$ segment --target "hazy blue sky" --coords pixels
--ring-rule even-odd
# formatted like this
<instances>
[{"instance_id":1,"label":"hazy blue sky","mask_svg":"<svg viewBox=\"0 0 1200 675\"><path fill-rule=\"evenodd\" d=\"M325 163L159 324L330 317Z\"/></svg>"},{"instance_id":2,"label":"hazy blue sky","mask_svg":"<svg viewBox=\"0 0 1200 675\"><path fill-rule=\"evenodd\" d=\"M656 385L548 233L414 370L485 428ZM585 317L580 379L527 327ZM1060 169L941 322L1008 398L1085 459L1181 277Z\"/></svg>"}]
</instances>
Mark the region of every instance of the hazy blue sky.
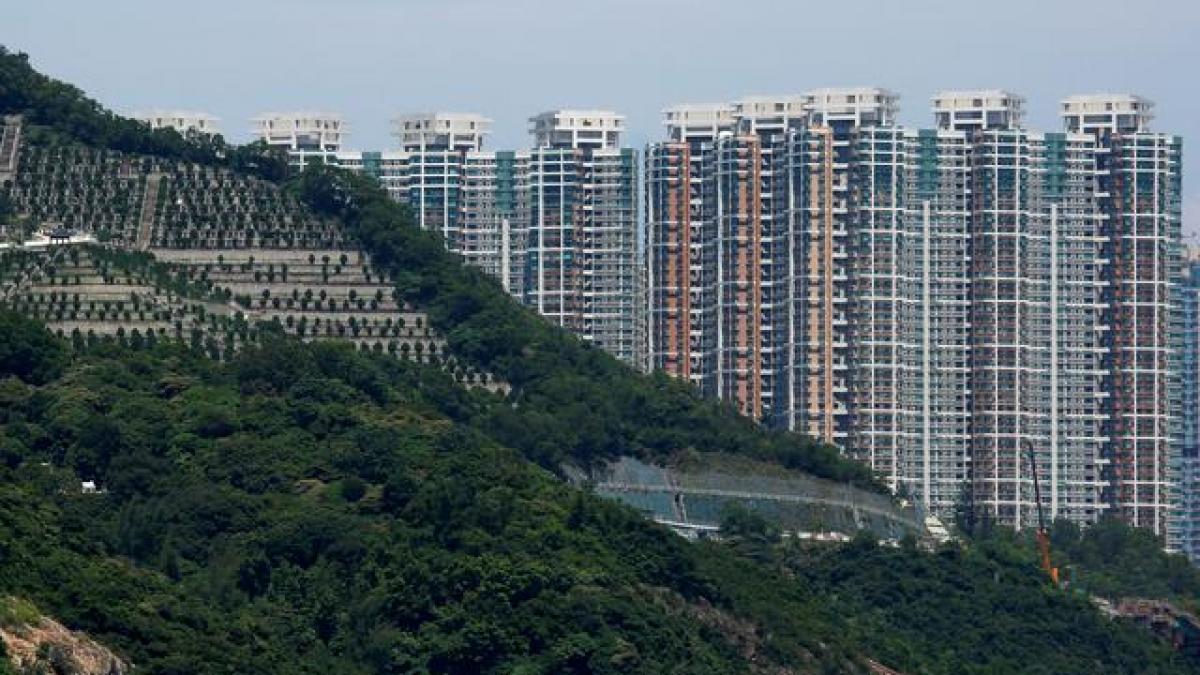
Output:
<instances>
[{"instance_id":1,"label":"hazy blue sky","mask_svg":"<svg viewBox=\"0 0 1200 675\"><path fill-rule=\"evenodd\" d=\"M566 105L612 108L627 115L634 146L659 135L659 109L671 103L728 100L744 94L792 93L819 86L880 85L900 92L903 123L928 125L930 94L941 88L1007 88L1026 95L1030 126L1057 130L1056 103L1065 94L1099 91L1139 92L1159 104L1155 128L1184 135L1187 157L1200 133L1200 0L869 0L826 2L739 0L213 0L186 2L163 0L7 0L0 23L0 43L28 52L41 70L81 86L109 107L126 112L139 107L175 107L206 110L218 116L230 140L245 139L249 117L262 110L303 108L341 111L353 127L348 146L364 150L391 147L387 121L397 113L437 109L485 113L496 121L491 148L525 145L525 118L540 110ZM1200 217L1200 180L1186 179L1186 216Z\"/></svg>"}]
</instances>

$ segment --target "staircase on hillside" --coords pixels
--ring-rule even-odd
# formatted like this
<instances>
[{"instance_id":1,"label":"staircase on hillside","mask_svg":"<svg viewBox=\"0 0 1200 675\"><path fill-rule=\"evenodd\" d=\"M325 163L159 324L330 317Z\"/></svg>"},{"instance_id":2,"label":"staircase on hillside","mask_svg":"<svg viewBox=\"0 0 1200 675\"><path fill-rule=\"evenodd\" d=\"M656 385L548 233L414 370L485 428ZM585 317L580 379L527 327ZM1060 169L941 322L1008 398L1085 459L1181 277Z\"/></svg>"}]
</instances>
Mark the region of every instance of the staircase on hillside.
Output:
<instances>
[{"instance_id":1,"label":"staircase on hillside","mask_svg":"<svg viewBox=\"0 0 1200 675\"><path fill-rule=\"evenodd\" d=\"M162 174L155 171L147 176L139 221L136 243L136 249L144 251L149 248L152 229L157 209L159 190Z\"/></svg>"},{"instance_id":2,"label":"staircase on hillside","mask_svg":"<svg viewBox=\"0 0 1200 675\"><path fill-rule=\"evenodd\" d=\"M0 184L10 180L15 176L17 165L19 144L21 129L21 117L17 115L9 115L4 117L4 122L0 136Z\"/></svg>"}]
</instances>

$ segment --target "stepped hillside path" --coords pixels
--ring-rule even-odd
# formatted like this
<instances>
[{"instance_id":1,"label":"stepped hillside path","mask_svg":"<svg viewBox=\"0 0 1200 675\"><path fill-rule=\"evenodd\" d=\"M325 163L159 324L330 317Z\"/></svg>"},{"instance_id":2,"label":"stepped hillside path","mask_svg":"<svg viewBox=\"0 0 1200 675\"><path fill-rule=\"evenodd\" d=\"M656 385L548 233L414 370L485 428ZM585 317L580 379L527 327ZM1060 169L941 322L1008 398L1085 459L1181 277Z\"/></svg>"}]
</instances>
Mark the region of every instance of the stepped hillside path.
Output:
<instances>
[{"instance_id":1,"label":"stepped hillside path","mask_svg":"<svg viewBox=\"0 0 1200 675\"><path fill-rule=\"evenodd\" d=\"M18 158L18 152L21 130L21 115L9 115L4 118L3 132L0 136L0 183L11 179L15 176Z\"/></svg>"},{"instance_id":2,"label":"stepped hillside path","mask_svg":"<svg viewBox=\"0 0 1200 675\"><path fill-rule=\"evenodd\" d=\"M149 248L151 232L157 208L159 190L162 174L158 172L153 172L147 176L137 235L136 246L137 250L145 251Z\"/></svg>"}]
</instances>

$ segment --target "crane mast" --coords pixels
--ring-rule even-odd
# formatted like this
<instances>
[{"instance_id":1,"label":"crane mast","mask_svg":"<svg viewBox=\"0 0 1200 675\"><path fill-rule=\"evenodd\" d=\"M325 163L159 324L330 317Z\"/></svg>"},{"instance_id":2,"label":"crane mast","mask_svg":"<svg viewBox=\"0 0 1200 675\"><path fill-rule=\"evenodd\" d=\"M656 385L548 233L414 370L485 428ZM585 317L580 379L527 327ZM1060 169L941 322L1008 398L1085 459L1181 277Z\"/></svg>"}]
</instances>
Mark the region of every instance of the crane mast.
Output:
<instances>
[{"instance_id":1,"label":"crane mast","mask_svg":"<svg viewBox=\"0 0 1200 675\"><path fill-rule=\"evenodd\" d=\"M1033 444L1027 440L1022 442L1028 458L1033 479L1036 507L1038 519L1038 525L1035 535L1042 570L1051 578L1053 583L1058 584L1059 578L1059 569L1052 565L1050 553L1050 539L1045 520L1040 489L1040 484Z\"/></svg>"}]
</instances>

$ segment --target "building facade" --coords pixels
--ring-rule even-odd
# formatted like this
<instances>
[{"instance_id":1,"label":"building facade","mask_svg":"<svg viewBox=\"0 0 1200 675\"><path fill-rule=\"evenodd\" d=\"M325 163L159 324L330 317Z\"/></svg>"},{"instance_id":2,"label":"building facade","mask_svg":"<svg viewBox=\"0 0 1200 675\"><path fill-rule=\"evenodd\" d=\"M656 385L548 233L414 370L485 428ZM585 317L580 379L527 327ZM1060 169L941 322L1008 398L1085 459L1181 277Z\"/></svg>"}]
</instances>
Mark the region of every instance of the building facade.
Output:
<instances>
[{"instance_id":1,"label":"building facade","mask_svg":"<svg viewBox=\"0 0 1200 675\"><path fill-rule=\"evenodd\" d=\"M707 392L733 401L748 415L825 440L871 466L891 487L945 517L964 505L1001 522L1023 527L1037 517L1032 472L1038 473L1048 514L1087 523L1111 513L1177 541L1171 513L1179 469L1176 418L1184 404L1180 392L1172 304L1178 274L1180 139L1148 130L1152 106L1136 96L1069 97L1063 104L1064 132L1037 132L1024 127L1024 99L1002 90L941 92L933 98L934 128L912 129L896 125L896 96L883 89L832 89L718 106L683 106L667 110L668 139L646 148L650 365L689 379Z\"/></svg>"},{"instance_id":2,"label":"building facade","mask_svg":"<svg viewBox=\"0 0 1200 675\"><path fill-rule=\"evenodd\" d=\"M1190 248L1186 253L1177 300L1177 322L1180 405L1178 429L1179 463L1176 516L1179 548L1194 562L1200 560L1200 249Z\"/></svg>"},{"instance_id":3,"label":"building facade","mask_svg":"<svg viewBox=\"0 0 1200 675\"><path fill-rule=\"evenodd\" d=\"M496 278L509 292L550 320L641 370L645 368L644 300L641 279L644 266L638 236L638 165L636 152L620 145L625 118L607 111L563 110L544 113L529 119L534 146L522 151L488 151L483 146L492 121L476 114L428 113L403 116L394 121L399 150L380 153L342 152L334 154L338 165L375 176L394 199L410 207L419 226L440 235L447 248Z\"/></svg>"},{"instance_id":4,"label":"building facade","mask_svg":"<svg viewBox=\"0 0 1200 675\"><path fill-rule=\"evenodd\" d=\"M668 140L648 146L645 157L647 268L646 274L648 350L652 366L689 381L708 397L734 398L717 390L717 240L714 220L705 216L716 210L715 147L717 140L731 134L733 127L733 106L722 104L679 106L663 111ZM746 401L737 402L745 411Z\"/></svg>"},{"instance_id":5,"label":"building facade","mask_svg":"<svg viewBox=\"0 0 1200 675\"><path fill-rule=\"evenodd\" d=\"M348 129L340 114L334 113L303 111L286 112L266 112L252 119L254 138L274 147L282 148L287 152L290 166L301 170L311 162L335 163Z\"/></svg>"},{"instance_id":6,"label":"building facade","mask_svg":"<svg viewBox=\"0 0 1200 675\"><path fill-rule=\"evenodd\" d=\"M638 243L638 164L636 151L621 146L625 117L606 111L584 110L559 110L536 115L529 120L535 147L528 151L527 170L515 236L523 269L519 292L523 301L551 320L637 368L645 368L642 295L640 287L642 251Z\"/></svg>"}]
</instances>

